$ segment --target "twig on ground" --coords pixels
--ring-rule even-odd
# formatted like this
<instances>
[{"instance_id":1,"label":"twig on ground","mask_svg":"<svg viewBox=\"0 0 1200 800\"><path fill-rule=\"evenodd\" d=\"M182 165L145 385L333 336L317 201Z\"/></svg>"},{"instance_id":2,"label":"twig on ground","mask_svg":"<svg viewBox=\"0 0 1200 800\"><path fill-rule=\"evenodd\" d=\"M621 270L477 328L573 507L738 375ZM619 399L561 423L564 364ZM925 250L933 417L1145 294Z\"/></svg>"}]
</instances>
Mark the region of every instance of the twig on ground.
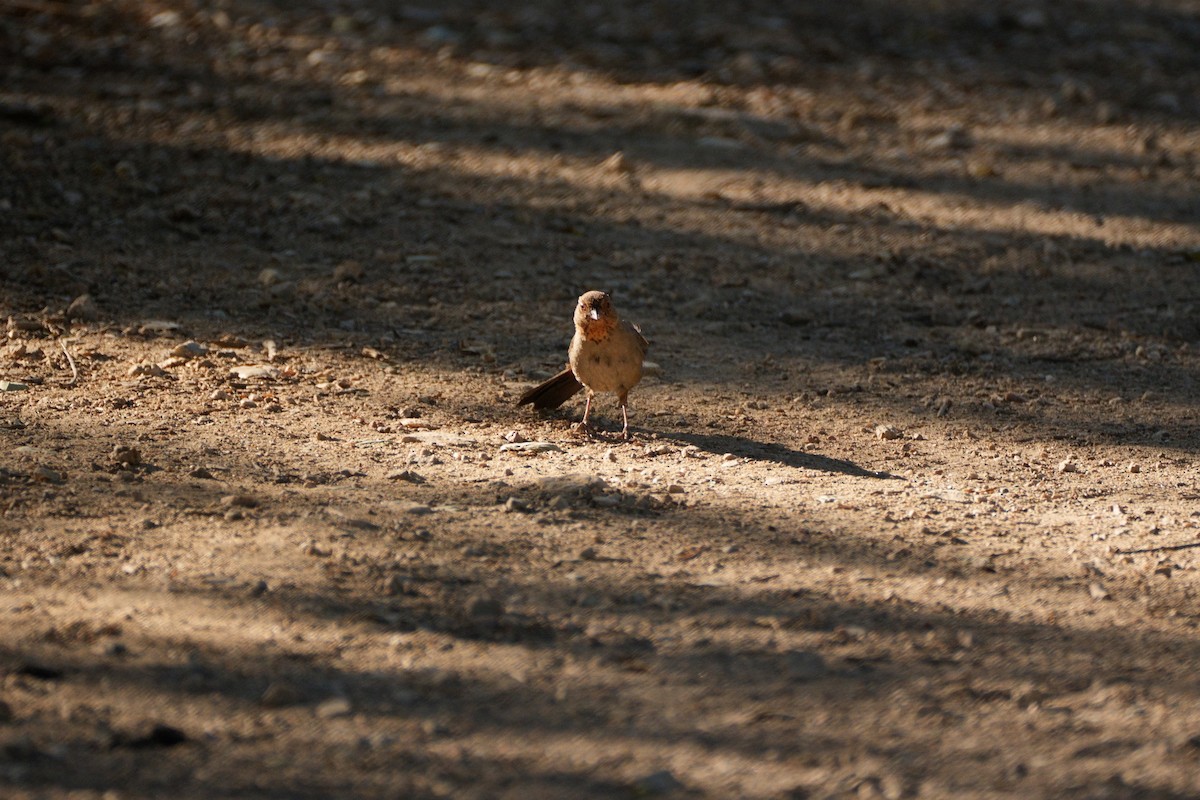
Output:
<instances>
[{"instance_id":1,"label":"twig on ground","mask_svg":"<svg viewBox=\"0 0 1200 800\"><path fill-rule=\"evenodd\" d=\"M72 375L71 379L67 385L75 385L78 379L78 370L75 362L66 345L64 340L60 338L58 341L66 357L72 371Z\"/></svg>"},{"instance_id":2,"label":"twig on ground","mask_svg":"<svg viewBox=\"0 0 1200 800\"><path fill-rule=\"evenodd\" d=\"M1174 545L1168 545L1145 548L1120 550L1114 551L1114 554L1137 554L1179 550L1200 547L1200 541Z\"/></svg>"}]
</instances>

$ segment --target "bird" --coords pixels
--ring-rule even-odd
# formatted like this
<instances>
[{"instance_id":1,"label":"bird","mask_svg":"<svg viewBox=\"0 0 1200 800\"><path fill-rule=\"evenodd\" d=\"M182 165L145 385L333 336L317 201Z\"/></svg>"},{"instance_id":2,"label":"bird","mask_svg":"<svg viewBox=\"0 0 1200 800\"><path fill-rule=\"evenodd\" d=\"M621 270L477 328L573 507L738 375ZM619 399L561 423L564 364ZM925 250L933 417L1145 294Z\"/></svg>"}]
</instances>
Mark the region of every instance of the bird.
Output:
<instances>
[{"instance_id":1,"label":"bird","mask_svg":"<svg viewBox=\"0 0 1200 800\"><path fill-rule=\"evenodd\" d=\"M637 326L620 318L608 293L594 290L581 294L574 311L575 332L569 347L569 364L564 370L522 394L517 402L518 406L531 404L538 410L558 408L582 389L586 389L587 396L581 429L590 436L593 432L588 421L594 396L603 391L616 393L623 417L622 439L630 440L627 405L629 391L641 380L648 343Z\"/></svg>"}]
</instances>

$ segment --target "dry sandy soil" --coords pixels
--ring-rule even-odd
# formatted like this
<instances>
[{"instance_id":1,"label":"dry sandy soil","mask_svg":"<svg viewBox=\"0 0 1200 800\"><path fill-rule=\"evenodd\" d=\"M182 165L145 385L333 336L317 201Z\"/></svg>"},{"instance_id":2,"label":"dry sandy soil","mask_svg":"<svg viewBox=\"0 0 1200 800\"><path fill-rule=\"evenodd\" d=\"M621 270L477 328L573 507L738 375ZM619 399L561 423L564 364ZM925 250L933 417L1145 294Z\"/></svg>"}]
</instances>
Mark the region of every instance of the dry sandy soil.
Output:
<instances>
[{"instance_id":1,"label":"dry sandy soil","mask_svg":"<svg viewBox=\"0 0 1200 800\"><path fill-rule=\"evenodd\" d=\"M0 5L0 301L7 323L0 364L0 795L6 798L733 798L1180 798L1200 796L1200 549L1166 549L1200 540L1200 439L1195 406L1200 360L1200 3L1189 0L1030 2L736 2L489 3L4 0ZM512 403L522 389L562 366L575 296L603 288L650 339L654 370L633 395L634 442L576 437L581 401L543 418ZM611 432L621 419L607 397L599 421Z\"/></svg>"}]
</instances>

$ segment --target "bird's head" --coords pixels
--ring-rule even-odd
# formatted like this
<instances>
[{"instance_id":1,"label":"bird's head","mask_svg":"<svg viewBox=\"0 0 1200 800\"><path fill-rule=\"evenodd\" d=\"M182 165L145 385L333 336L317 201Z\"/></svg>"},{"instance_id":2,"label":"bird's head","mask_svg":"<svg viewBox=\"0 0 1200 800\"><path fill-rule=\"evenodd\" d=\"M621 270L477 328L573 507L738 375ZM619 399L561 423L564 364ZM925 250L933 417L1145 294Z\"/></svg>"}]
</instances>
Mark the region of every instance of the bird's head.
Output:
<instances>
[{"instance_id":1,"label":"bird's head","mask_svg":"<svg viewBox=\"0 0 1200 800\"><path fill-rule=\"evenodd\" d=\"M605 338L619 320L610 297L607 293L599 291L589 291L582 295L579 299L574 316L575 325L583 334L586 338L592 340Z\"/></svg>"}]
</instances>

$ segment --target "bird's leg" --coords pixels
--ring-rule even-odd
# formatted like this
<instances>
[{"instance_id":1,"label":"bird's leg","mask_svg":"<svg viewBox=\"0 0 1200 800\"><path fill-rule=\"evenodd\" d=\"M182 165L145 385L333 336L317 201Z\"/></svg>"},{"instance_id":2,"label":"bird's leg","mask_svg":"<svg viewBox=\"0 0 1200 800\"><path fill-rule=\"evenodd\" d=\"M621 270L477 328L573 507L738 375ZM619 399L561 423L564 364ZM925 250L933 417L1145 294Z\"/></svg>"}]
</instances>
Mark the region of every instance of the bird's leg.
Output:
<instances>
[{"instance_id":1,"label":"bird's leg","mask_svg":"<svg viewBox=\"0 0 1200 800\"><path fill-rule=\"evenodd\" d=\"M625 402L621 402L621 407L623 418L622 438L627 441L632 438L628 429L628 422L627 407Z\"/></svg>"},{"instance_id":2,"label":"bird's leg","mask_svg":"<svg viewBox=\"0 0 1200 800\"><path fill-rule=\"evenodd\" d=\"M593 397L593 393L589 391L586 398L584 415L578 429L591 436L591 429L588 421Z\"/></svg>"}]
</instances>

